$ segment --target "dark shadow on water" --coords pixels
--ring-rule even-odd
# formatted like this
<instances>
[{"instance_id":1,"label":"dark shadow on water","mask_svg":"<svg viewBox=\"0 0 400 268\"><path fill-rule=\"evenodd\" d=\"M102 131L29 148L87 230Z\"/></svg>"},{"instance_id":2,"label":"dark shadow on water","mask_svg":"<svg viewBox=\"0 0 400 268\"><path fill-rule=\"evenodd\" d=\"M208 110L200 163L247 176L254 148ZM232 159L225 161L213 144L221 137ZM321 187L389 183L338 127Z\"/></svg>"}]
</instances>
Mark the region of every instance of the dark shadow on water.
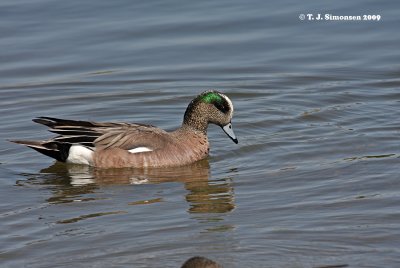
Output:
<instances>
[{"instance_id":1,"label":"dark shadow on water","mask_svg":"<svg viewBox=\"0 0 400 268\"><path fill-rule=\"evenodd\" d=\"M36 184L50 188L53 194L46 201L52 204L74 202L78 200L82 202L102 199L95 194L99 189L117 185L126 185L157 184L169 182L178 182L182 183L187 191L185 198L189 205L189 213L224 213L233 210L235 206L234 202L232 182L231 178L222 178L210 180L210 168L208 160L203 160L190 165L180 167L168 168L158 168L136 169L127 168L119 169L97 169L92 167L79 165L70 165L58 162L55 163L49 167L41 170L39 175L23 174L28 179L17 181L17 185ZM132 202L128 205L139 205L162 202L163 198L157 198L153 199Z\"/></svg>"}]
</instances>

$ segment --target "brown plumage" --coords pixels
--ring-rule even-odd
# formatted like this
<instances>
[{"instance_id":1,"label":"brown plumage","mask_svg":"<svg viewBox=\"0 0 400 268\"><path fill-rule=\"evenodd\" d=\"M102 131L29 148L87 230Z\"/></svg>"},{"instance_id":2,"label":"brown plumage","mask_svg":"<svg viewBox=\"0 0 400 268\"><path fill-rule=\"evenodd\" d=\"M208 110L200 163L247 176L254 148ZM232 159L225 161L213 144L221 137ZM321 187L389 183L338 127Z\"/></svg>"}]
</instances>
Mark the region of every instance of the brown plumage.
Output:
<instances>
[{"instance_id":1,"label":"brown plumage","mask_svg":"<svg viewBox=\"0 0 400 268\"><path fill-rule=\"evenodd\" d=\"M207 135L207 127L210 122L220 126L236 144L237 140L232 130L231 121L233 113L233 105L227 96L219 92L210 90L198 95L189 105L185 113L182 126L175 131L167 132L154 126L134 123L103 123L60 119L49 117L40 117L33 120L34 122L48 126L50 131L59 135L49 140L43 141L35 141L13 140L13 142L25 145L59 161L80 164L86 164L102 168L133 167L137 168L148 167L161 167L185 165L202 159L208 156L209 146Z\"/></svg>"}]
</instances>

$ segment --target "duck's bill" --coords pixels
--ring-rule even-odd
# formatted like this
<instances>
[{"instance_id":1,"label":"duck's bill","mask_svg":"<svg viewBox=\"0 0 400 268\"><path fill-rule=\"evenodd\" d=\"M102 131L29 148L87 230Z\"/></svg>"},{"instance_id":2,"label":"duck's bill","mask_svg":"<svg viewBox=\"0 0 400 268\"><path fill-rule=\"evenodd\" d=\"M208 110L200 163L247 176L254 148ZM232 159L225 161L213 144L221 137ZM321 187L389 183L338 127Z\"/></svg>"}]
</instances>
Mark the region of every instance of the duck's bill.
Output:
<instances>
[{"instance_id":1,"label":"duck's bill","mask_svg":"<svg viewBox=\"0 0 400 268\"><path fill-rule=\"evenodd\" d=\"M230 123L228 123L228 124L222 127L222 128L224 131L232 140L234 142L237 144L238 144L238 141L234 133L232 128L232 124Z\"/></svg>"}]
</instances>

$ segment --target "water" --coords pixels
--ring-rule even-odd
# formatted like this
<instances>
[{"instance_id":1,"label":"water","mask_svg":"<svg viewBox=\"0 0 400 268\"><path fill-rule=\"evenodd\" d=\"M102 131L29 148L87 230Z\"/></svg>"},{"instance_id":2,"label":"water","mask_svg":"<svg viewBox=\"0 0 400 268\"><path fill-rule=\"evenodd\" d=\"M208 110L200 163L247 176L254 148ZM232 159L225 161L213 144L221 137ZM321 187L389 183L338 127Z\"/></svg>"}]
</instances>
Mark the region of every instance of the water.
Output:
<instances>
[{"instance_id":1,"label":"water","mask_svg":"<svg viewBox=\"0 0 400 268\"><path fill-rule=\"evenodd\" d=\"M1 116L0 137L0 267L179 267L189 256L202 255L215 260L226 267L314 267L330 265L347 265L351 267L400 267L399 159L400 73L398 2L394 1L286 1L272 2L262 1L181 1L144 3L128 1L17 1L5 0L0 3L0 112ZM123 121L149 123L169 130L180 126L186 105L200 91L216 87L230 96L235 106L233 125L240 144L233 144L217 126L210 126L211 155L208 159L187 167L142 172L135 170L97 170L59 164L24 147L9 143L7 139L44 139L51 136L44 127L29 121L35 116L45 116L102 121ZM381 21L300 21L300 13L331 13L335 15L381 14Z\"/></svg>"}]
</instances>

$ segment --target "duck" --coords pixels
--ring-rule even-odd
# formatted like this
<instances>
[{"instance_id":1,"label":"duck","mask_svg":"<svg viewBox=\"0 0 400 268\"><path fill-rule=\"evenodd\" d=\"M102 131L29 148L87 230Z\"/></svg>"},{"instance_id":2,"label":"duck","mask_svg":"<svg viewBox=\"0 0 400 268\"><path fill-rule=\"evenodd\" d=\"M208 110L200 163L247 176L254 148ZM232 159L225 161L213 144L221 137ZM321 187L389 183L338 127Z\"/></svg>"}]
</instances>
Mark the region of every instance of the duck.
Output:
<instances>
[{"instance_id":1,"label":"duck","mask_svg":"<svg viewBox=\"0 0 400 268\"><path fill-rule=\"evenodd\" d=\"M19 140L11 140L11 142L24 145L61 162L86 165L98 168L126 168L170 167L187 165L208 157L210 148L207 134L208 124L214 124L220 126L227 135L234 143L239 144L232 127L233 107L232 101L224 94L216 90L206 90L194 98L189 104L184 114L181 126L175 130L169 132L149 124L117 122L98 122L62 119L46 116L34 118L33 122L47 126L50 132L58 135L45 141Z\"/></svg>"}]
</instances>

